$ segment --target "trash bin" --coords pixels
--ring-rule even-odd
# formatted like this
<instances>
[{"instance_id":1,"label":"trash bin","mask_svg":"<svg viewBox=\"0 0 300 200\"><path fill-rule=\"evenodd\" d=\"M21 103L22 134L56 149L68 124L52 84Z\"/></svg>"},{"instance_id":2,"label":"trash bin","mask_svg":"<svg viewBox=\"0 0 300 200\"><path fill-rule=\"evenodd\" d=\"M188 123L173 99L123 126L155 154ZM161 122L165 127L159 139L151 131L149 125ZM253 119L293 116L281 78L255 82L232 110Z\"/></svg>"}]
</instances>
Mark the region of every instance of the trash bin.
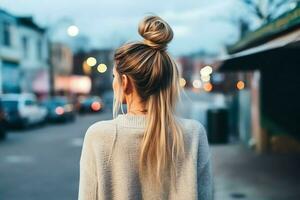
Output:
<instances>
[{"instance_id":1,"label":"trash bin","mask_svg":"<svg viewBox=\"0 0 300 200\"><path fill-rule=\"evenodd\" d=\"M223 144L228 143L229 137L229 126L228 113L228 109L226 108L214 108L212 109L208 109L207 112L207 135L209 143L214 144Z\"/></svg>"}]
</instances>

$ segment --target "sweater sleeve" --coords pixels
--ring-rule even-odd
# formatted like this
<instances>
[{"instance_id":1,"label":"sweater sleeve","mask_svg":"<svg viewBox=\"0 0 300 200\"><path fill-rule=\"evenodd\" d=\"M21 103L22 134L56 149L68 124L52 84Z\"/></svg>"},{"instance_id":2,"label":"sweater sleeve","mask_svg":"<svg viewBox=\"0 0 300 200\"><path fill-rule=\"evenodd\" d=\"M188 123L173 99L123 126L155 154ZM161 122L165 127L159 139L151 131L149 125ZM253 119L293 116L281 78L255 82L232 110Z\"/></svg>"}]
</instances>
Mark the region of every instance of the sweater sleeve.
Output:
<instances>
[{"instance_id":1,"label":"sweater sleeve","mask_svg":"<svg viewBox=\"0 0 300 200\"><path fill-rule=\"evenodd\" d=\"M201 200L213 200L213 180L212 175L211 164L210 159L201 170L202 171L198 171L198 199Z\"/></svg>"},{"instance_id":2,"label":"sweater sleeve","mask_svg":"<svg viewBox=\"0 0 300 200\"><path fill-rule=\"evenodd\" d=\"M201 125L200 128L200 139L198 149L198 163L197 172L198 192L198 199L201 200L213 200L214 187L213 180L212 170L211 161L211 156L205 128Z\"/></svg>"},{"instance_id":3,"label":"sweater sleeve","mask_svg":"<svg viewBox=\"0 0 300 200\"><path fill-rule=\"evenodd\" d=\"M92 127L90 127L87 131L85 135L83 144L82 149L80 161L80 170L79 187L78 200L96 200L97 198L97 179L96 162L94 150L92 144Z\"/></svg>"}]
</instances>

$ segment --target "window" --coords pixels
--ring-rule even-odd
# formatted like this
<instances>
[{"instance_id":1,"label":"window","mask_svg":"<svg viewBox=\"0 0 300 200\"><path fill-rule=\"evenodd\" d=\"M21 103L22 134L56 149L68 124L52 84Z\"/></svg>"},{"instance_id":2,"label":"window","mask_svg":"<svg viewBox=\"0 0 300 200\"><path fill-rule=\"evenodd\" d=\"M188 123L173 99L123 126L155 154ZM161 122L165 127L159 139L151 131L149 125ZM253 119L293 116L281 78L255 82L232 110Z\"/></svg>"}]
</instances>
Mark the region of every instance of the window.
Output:
<instances>
[{"instance_id":1,"label":"window","mask_svg":"<svg viewBox=\"0 0 300 200\"><path fill-rule=\"evenodd\" d=\"M2 61L2 83L3 91L7 93L10 93L19 92L20 86L20 71L18 63L13 62L9 61Z\"/></svg>"},{"instance_id":2,"label":"window","mask_svg":"<svg viewBox=\"0 0 300 200\"><path fill-rule=\"evenodd\" d=\"M28 50L29 52L28 45L28 38L25 36L23 36L22 39L23 53L23 55L26 59L28 56Z\"/></svg>"},{"instance_id":3,"label":"window","mask_svg":"<svg viewBox=\"0 0 300 200\"><path fill-rule=\"evenodd\" d=\"M25 100L25 104L26 106L30 106L35 105L35 102L32 100Z\"/></svg>"},{"instance_id":4,"label":"window","mask_svg":"<svg viewBox=\"0 0 300 200\"><path fill-rule=\"evenodd\" d=\"M37 42L37 57L40 61L42 58L42 42L43 41L39 40Z\"/></svg>"},{"instance_id":5,"label":"window","mask_svg":"<svg viewBox=\"0 0 300 200\"><path fill-rule=\"evenodd\" d=\"M8 22L4 22L3 25L3 45L7 46L11 46L11 41L10 28L10 24Z\"/></svg>"}]
</instances>

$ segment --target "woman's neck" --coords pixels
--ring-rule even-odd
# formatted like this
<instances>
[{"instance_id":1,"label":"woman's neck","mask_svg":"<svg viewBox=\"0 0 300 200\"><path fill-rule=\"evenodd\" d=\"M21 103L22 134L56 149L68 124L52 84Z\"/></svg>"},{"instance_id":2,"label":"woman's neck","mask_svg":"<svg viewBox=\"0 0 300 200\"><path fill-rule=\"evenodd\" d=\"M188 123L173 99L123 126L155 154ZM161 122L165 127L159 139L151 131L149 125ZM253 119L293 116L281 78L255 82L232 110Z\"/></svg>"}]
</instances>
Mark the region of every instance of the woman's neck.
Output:
<instances>
[{"instance_id":1,"label":"woman's neck","mask_svg":"<svg viewBox=\"0 0 300 200\"><path fill-rule=\"evenodd\" d=\"M143 115L147 114L147 109L145 105L146 104L144 104L137 102L131 102L131 104L127 104L127 113L135 115Z\"/></svg>"}]
</instances>

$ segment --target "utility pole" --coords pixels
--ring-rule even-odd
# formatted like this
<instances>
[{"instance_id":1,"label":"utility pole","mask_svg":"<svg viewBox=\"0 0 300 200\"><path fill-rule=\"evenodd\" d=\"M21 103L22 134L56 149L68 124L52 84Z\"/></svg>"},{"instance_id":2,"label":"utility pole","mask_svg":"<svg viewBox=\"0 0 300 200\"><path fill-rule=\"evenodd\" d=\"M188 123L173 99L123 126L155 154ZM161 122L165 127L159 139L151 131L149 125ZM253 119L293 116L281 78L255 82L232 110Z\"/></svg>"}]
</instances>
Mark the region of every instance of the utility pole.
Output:
<instances>
[{"instance_id":1,"label":"utility pole","mask_svg":"<svg viewBox=\"0 0 300 200\"><path fill-rule=\"evenodd\" d=\"M59 26L61 26L67 24L68 24L66 31L68 36L70 37L74 37L78 35L79 31L79 28L73 24L72 20L68 18L63 18L59 20L54 24L50 26L46 29L46 33L48 49L48 53L49 59L48 57L49 73L50 95L51 97L55 96L55 72L54 68L55 68L52 58L53 60L53 50L52 46L53 40L53 36L57 30Z\"/></svg>"}]
</instances>

